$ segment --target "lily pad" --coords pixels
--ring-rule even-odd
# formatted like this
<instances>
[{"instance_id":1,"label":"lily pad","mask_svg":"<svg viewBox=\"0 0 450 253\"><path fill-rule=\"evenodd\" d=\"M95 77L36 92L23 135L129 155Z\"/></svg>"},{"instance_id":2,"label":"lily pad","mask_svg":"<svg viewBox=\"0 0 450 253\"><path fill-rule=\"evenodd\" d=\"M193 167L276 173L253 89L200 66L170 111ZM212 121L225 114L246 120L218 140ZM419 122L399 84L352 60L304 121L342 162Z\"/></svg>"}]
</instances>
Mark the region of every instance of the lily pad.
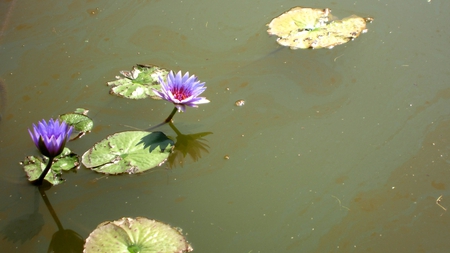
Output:
<instances>
[{"instance_id":1,"label":"lily pad","mask_svg":"<svg viewBox=\"0 0 450 253\"><path fill-rule=\"evenodd\" d=\"M98 172L108 174L116 174L127 173L132 174L146 171L162 164L167 159L175 143L167 137L164 133L160 132L136 131L125 131L116 133L97 143L90 149L83 154L82 158L82 162L84 166Z\"/></svg>"},{"instance_id":2,"label":"lily pad","mask_svg":"<svg viewBox=\"0 0 450 253\"><path fill-rule=\"evenodd\" d=\"M167 224L157 221L141 217L137 217L136 219L124 217L116 221L101 223L88 237L84 246L84 253L123 253L127 252L134 253L157 253L161 252L168 253L174 253L191 252L193 249L181 233L181 232Z\"/></svg>"},{"instance_id":3,"label":"lily pad","mask_svg":"<svg viewBox=\"0 0 450 253\"><path fill-rule=\"evenodd\" d=\"M62 171L68 171L75 168L79 168L79 156L71 152L71 150L65 147L62 153L54 159L54 161L50 171L47 174L44 179L49 182L53 185L57 185L63 183L64 181L61 177ZM23 166L26 173L29 181L33 181L37 180L44 170L48 162L48 158L43 155L43 158L34 156L27 156L24 161L20 163Z\"/></svg>"},{"instance_id":4,"label":"lily pad","mask_svg":"<svg viewBox=\"0 0 450 253\"><path fill-rule=\"evenodd\" d=\"M143 99L149 97L155 99L159 99L161 98L155 95L152 89L160 90L161 88L159 81L159 76L164 80L166 80L168 73L168 71L162 68L156 66L150 65L137 64L137 65L133 67L131 71L120 71L121 76L116 76L117 80L106 83L111 87L110 93L118 96L127 98L132 99Z\"/></svg>"},{"instance_id":5,"label":"lily pad","mask_svg":"<svg viewBox=\"0 0 450 253\"><path fill-rule=\"evenodd\" d=\"M81 108L77 108L75 112L76 113L71 113L63 114L59 116L61 120L65 121L68 124L74 127L74 132L78 132L78 135L72 139L76 139L79 138L83 136L87 133L91 131L93 127L93 123L92 119L87 116L88 110L83 109Z\"/></svg>"},{"instance_id":6,"label":"lily pad","mask_svg":"<svg viewBox=\"0 0 450 253\"><path fill-rule=\"evenodd\" d=\"M82 108L76 108L74 112L74 113L86 115L88 114L89 110Z\"/></svg>"},{"instance_id":7,"label":"lily pad","mask_svg":"<svg viewBox=\"0 0 450 253\"><path fill-rule=\"evenodd\" d=\"M366 23L374 19L359 17L355 15L339 20L332 16L330 9L318 9L299 7L295 7L275 18L267 25L269 28L267 32L271 35L278 35L277 42L281 45L288 46L292 49L299 49L312 48L316 49L323 48L331 48L337 45L343 44L358 37L362 33L367 32Z\"/></svg>"}]
</instances>

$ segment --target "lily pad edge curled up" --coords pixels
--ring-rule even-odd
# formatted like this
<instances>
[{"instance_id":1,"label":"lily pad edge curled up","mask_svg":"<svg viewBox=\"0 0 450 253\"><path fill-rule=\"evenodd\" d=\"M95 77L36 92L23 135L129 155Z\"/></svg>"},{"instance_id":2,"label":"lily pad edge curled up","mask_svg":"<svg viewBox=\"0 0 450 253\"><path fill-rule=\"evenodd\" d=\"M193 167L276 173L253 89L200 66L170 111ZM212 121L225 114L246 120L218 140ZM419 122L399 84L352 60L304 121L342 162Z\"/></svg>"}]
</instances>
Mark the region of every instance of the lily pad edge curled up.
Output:
<instances>
[{"instance_id":1,"label":"lily pad edge curled up","mask_svg":"<svg viewBox=\"0 0 450 253\"><path fill-rule=\"evenodd\" d=\"M310 48L314 49L325 48L329 48L346 43L356 38L362 33L367 32L366 25L367 22L372 22L374 18L363 18L355 15L339 20L335 17L331 15L331 10L327 8L325 9L316 9L304 7L295 7L275 18L267 25L270 28L266 31L271 35L278 35L277 42L281 45L290 47L292 49L305 49Z\"/></svg>"}]
</instances>

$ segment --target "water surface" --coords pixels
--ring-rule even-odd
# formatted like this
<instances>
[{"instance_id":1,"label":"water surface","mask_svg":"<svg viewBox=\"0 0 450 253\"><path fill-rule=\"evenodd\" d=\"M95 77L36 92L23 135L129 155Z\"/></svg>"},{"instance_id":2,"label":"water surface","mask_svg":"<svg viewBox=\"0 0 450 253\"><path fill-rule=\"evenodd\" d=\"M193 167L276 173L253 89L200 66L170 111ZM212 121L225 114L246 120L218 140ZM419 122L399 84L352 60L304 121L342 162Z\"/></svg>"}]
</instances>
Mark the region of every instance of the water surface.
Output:
<instances>
[{"instance_id":1,"label":"water surface","mask_svg":"<svg viewBox=\"0 0 450 253\"><path fill-rule=\"evenodd\" d=\"M338 18L353 14L373 17L375 21L368 25L369 31L350 43L327 50L298 50L280 49L274 38L267 35L265 26L272 18L297 5L299 1L127 1L82 1L62 2L1 0L0 77L6 86L7 100L0 123L1 199L0 218L1 246L9 252L45 252L58 228L36 188L29 184L18 162L38 153L27 132L32 123L83 107L89 109L95 125L93 133L68 144L72 150L80 155L109 134L134 128L145 129L162 121L172 111L172 104L151 100L132 101L109 95L106 82L113 80L120 70L129 69L136 63L153 64L176 71L190 71L207 84L205 95L212 103L175 115L174 124L184 134L213 132L202 140L209 148L199 151L199 159L186 158L139 175L106 176L92 172L82 166L77 172L65 175L67 182L46 191L47 197L64 228L72 230L84 239L101 221L140 216L160 220L183 229L196 252L445 252L450 246L448 239L449 214L435 202L442 195L441 206L450 207L448 188L450 140L449 36L447 12L450 2L435 0L414 0L407 3L388 1L302 1L301 6L330 8ZM167 124L159 129L172 136L176 135ZM245 100L245 106L237 107L233 104L240 99Z\"/></svg>"}]
</instances>

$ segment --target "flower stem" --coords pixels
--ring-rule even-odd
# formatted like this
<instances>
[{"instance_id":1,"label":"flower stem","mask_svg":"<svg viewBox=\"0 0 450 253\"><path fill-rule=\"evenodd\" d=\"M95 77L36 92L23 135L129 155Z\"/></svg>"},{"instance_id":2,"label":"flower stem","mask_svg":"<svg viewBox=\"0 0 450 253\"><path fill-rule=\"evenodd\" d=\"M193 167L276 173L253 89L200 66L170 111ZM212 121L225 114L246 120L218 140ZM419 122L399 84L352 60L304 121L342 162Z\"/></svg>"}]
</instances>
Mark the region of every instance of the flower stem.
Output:
<instances>
[{"instance_id":1,"label":"flower stem","mask_svg":"<svg viewBox=\"0 0 450 253\"><path fill-rule=\"evenodd\" d=\"M174 125L172 122L169 122L169 126L171 127L174 132L175 130L175 133L179 136L183 135Z\"/></svg>"},{"instance_id":2,"label":"flower stem","mask_svg":"<svg viewBox=\"0 0 450 253\"><path fill-rule=\"evenodd\" d=\"M45 189L43 189L39 187L39 191L43 199L45 204L49 211L51 215L58 227L59 231L63 231L64 229L61 222L58 217L49 200L44 190Z\"/></svg>"},{"instance_id":3,"label":"flower stem","mask_svg":"<svg viewBox=\"0 0 450 253\"><path fill-rule=\"evenodd\" d=\"M171 122L171 121L173 117L177 111L178 109L175 107L171 113L166 119L164 122L166 123Z\"/></svg>"},{"instance_id":4,"label":"flower stem","mask_svg":"<svg viewBox=\"0 0 450 253\"><path fill-rule=\"evenodd\" d=\"M52 166L52 165L54 158L55 157L49 157L49 159L48 163L46 167L38 179L33 182L36 185L42 185L42 183L45 177Z\"/></svg>"},{"instance_id":5,"label":"flower stem","mask_svg":"<svg viewBox=\"0 0 450 253\"><path fill-rule=\"evenodd\" d=\"M147 129L146 130L146 131L150 131L155 129L167 123L171 122L171 121L173 117L177 111L177 110L176 106L171 113L163 122L159 124L154 126Z\"/></svg>"}]
</instances>

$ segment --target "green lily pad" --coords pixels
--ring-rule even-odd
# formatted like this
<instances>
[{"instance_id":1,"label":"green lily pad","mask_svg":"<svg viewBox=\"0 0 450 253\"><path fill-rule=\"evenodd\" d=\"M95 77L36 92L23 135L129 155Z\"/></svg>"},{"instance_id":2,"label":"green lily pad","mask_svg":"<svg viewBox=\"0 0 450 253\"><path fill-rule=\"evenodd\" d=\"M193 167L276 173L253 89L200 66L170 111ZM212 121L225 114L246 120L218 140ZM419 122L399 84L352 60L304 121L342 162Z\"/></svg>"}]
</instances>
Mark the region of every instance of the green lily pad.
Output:
<instances>
[{"instance_id":1,"label":"green lily pad","mask_svg":"<svg viewBox=\"0 0 450 253\"><path fill-rule=\"evenodd\" d=\"M137 217L136 219L124 217L116 221L101 223L88 237L84 246L84 253L124 253L128 252L133 253L157 253L161 252L168 253L174 253L191 252L193 249L181 233L181 232L167 224L157 221L141 217Z\"/></svg>"},{"instance_id":2,"label":"green lily pad","mask_svg":"<svg viewBox=\"0 0 450 253\"><path fill-rule=\"evenodd\" d=\"M281 45L288 46L292 49L299 49L312 48L316 49L323 48L331 48L337 45L343 44L358 37L362 33L366 32L366 22L374 20L372 19L359 17L355 15L339 20L332 16L330 9L315 9L311 8L295 7L275 18L267 25L269 34L278 36L277 42Z\"/></svg>"},{"instance_id":3,"label":"green lily pad","mask_svg":"<svg viewBox=\"0 0 450 253\"><path fill-rule=\"evenodd\" d=\"M73 126L74 130L74 133L77 133L77 136L72 139L73 140L79 138L80 138L92 130L93 126L93 122L92 119L87 116L88 110L86 110L81 108L77 108L75 112L76 113L71 113L63 114L59 116L61 120L65 121L69 125Z\"/></svg>"},{"instance_id":4,"label":"green lily pad","mask_svg":"<svg viewBox=\"0 0 450 253\"><path fill-rule=\"evenodd\" d=\"M50 171L47 174L44 179L49 182L53 185L57 185L63 183L64 181L61 177L62 171L68 171L79 167L79 158L77 154L72 153L69 148L65 147L62 153L54 159L54 161ZM44 170L48 162L48 158L44 156L42 158L34 156L27 156L24 161L19 163L23 166L26 173L29 181L33 181L37 180Z\"/></svg>"},{"instance_id":5,"label":"green lily pad","mask_svg":"<svg viewBox=\"0 0 450 253\"><path fill-rule=\"evenodd\" d=\"M76 108L74 112L74 113L86 115L88 114L89 110L82 108Z\"/></svg>"},{"instance_id":6,"label":"green lily pad","mask_svg":"<svg viewBox=\"0 0 450 253\"><path fill-rule=\"evenodd\" d=\"M90 149L83 154L82 158L82 162L84 166L98 172L108 174L116 174L127 173L131 174L143 172L160 165L166 160L171 152L174 145L173 141L168 138L164 133L160 132L134 131L125 131L108 136L107 138L97 143Z\"/></svg>"},{"instance_id":7,"label":"green lily pad","mask_svg":"<svg viewBox=\"0 0 450 253\"><path fill-rule=\"evenodd\" d=\"M161 88L159 81L159 76L164 80L166 80L168 73L168 71L162 68L156 66L150 65L137 64L137 65L133 67L131 71L120 71L122 76L116 76L117 80L106 83L111 87L110 93L118 96L127 98L132 99L143 99L149 97L153 99L159 99L161 98L155 95L152 89L160 90Z\"/></svg>"}]
</instances>

